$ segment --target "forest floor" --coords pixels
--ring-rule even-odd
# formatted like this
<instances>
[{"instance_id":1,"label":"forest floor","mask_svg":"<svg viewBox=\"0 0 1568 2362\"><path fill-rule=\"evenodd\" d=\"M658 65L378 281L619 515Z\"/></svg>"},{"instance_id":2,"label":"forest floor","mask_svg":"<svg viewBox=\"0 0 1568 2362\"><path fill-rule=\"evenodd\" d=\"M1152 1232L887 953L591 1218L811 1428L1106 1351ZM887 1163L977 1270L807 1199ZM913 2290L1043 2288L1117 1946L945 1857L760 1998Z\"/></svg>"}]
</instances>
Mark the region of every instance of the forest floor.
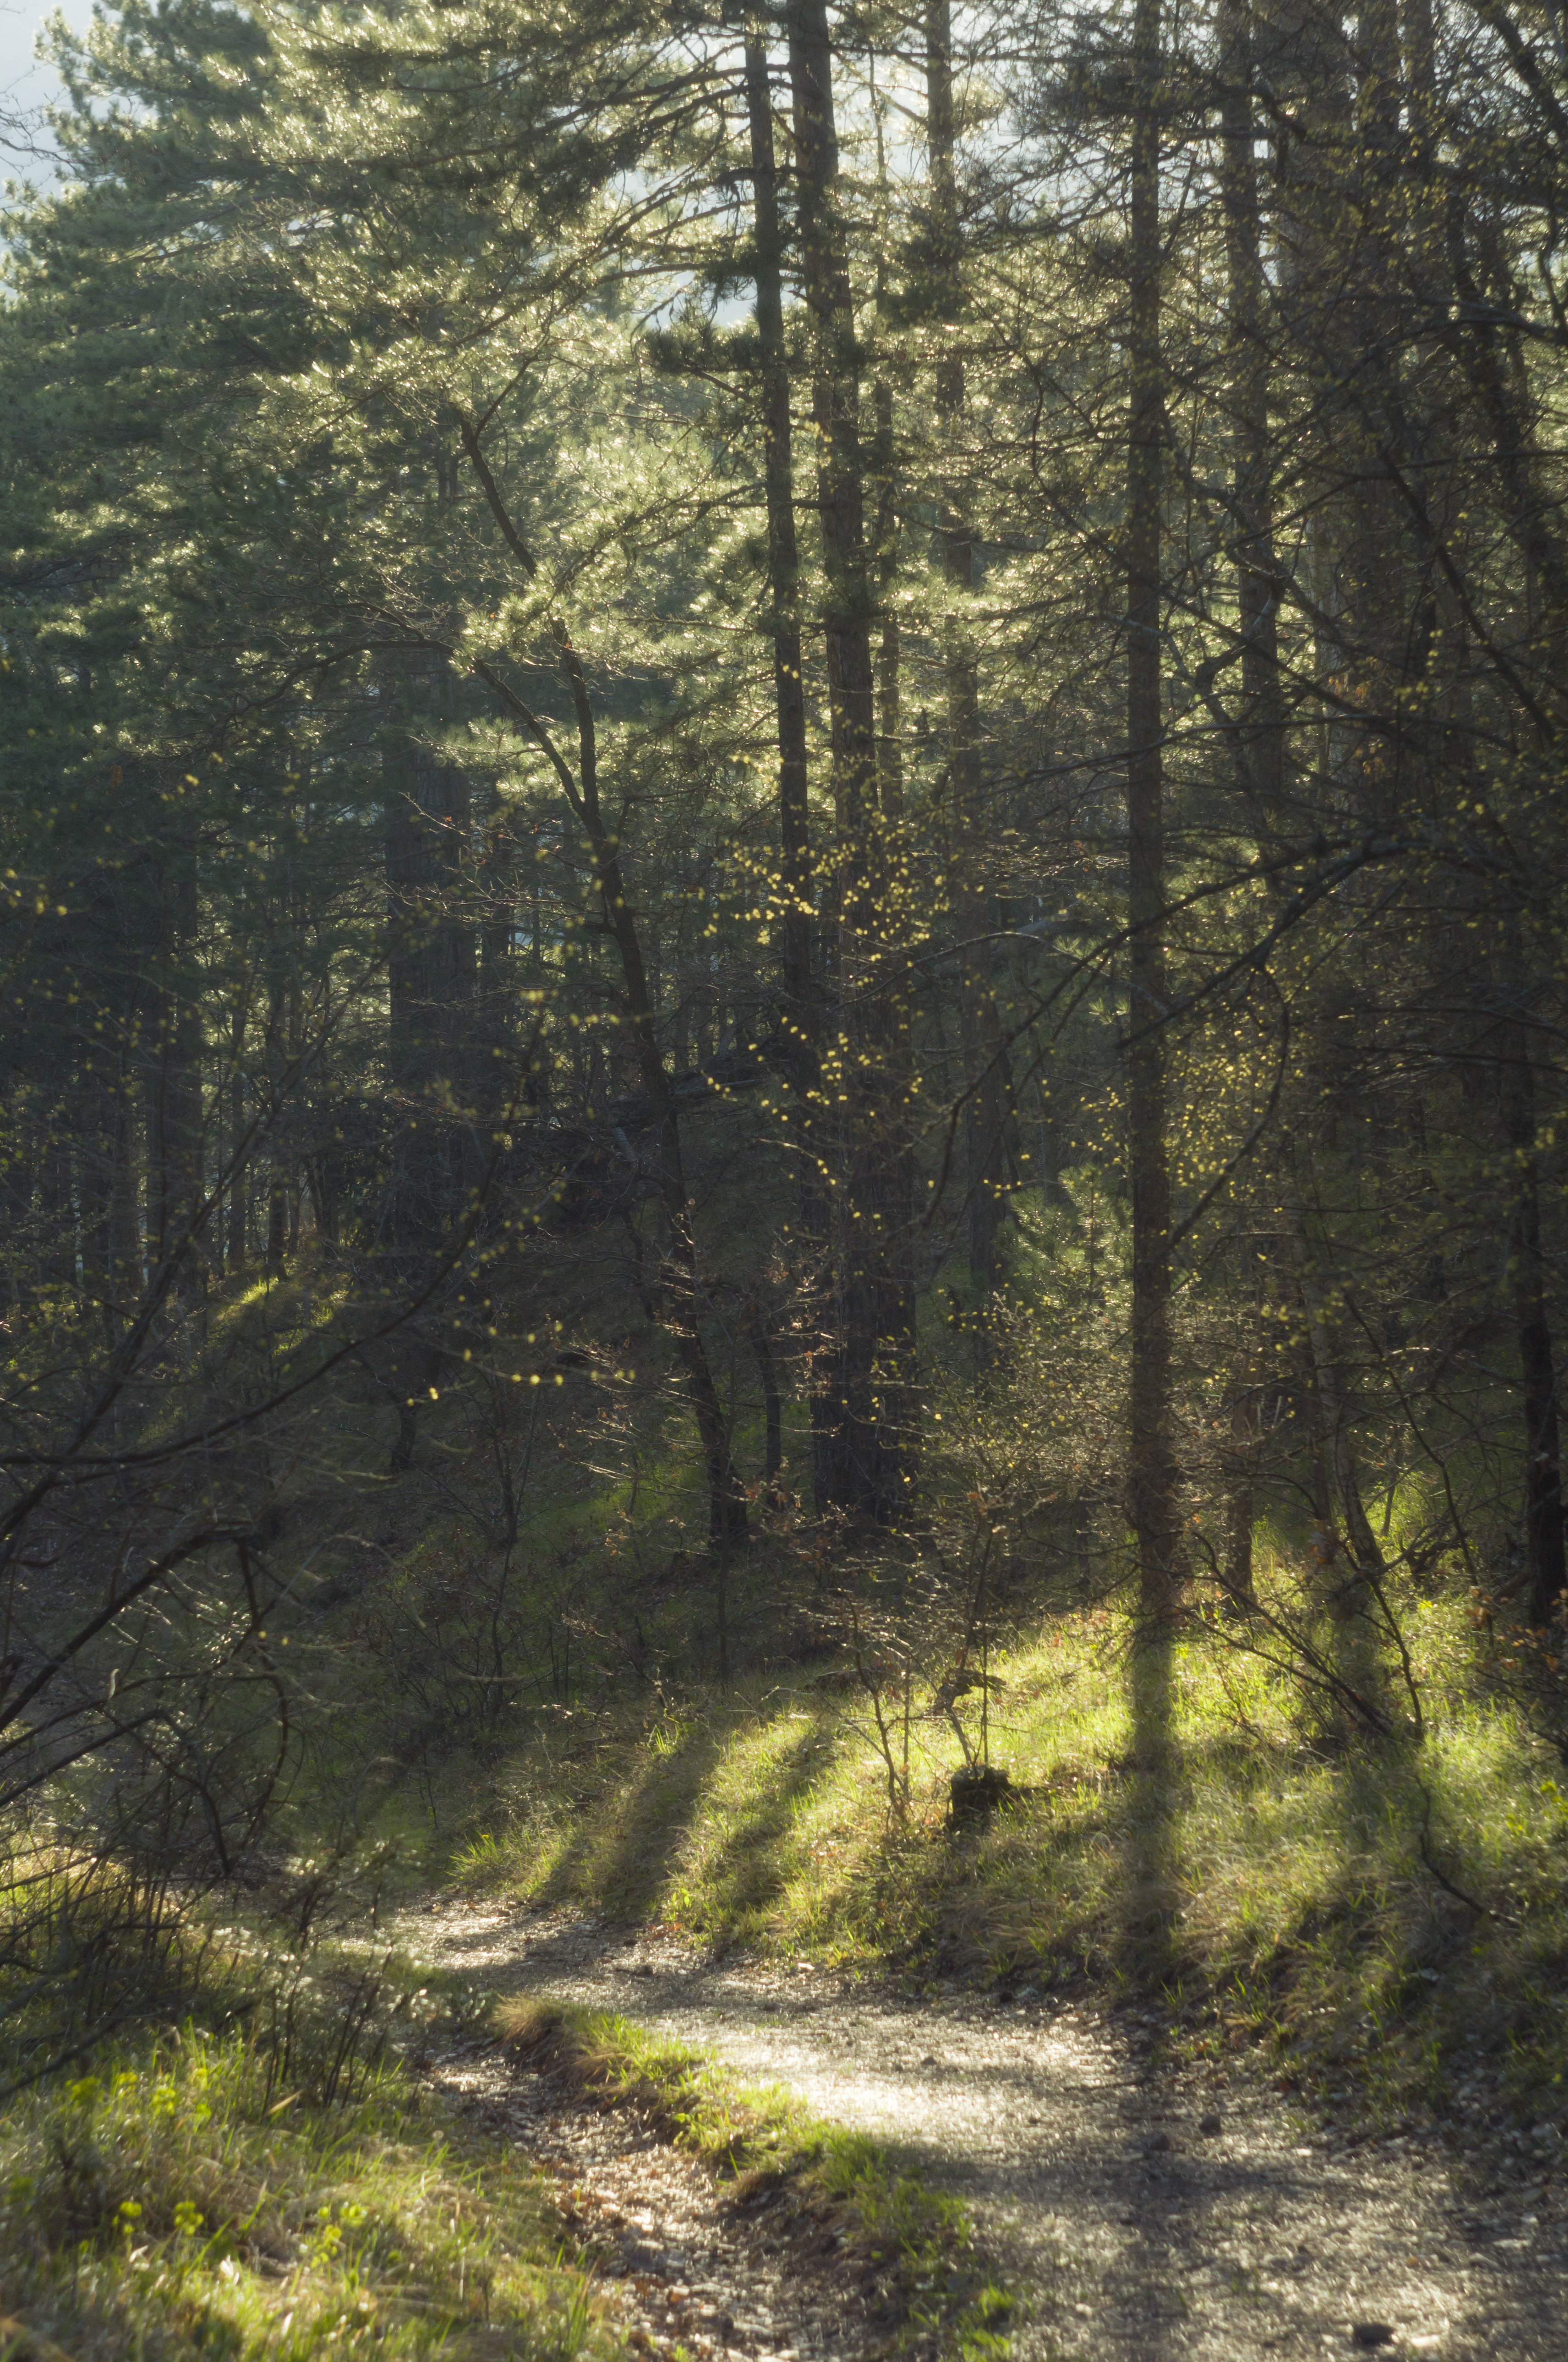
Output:
<instances>
[{"instance_id":1,"label":"forest floor","mask_svg":"<svg viewBox=\"0 0 1568 2362\"><path fill-rule=\"evenodd\" d=\"M652 2034L701 2048L753 2082L779 2086L823 2118L871 2135L971 2210L979 2246L1016 2300L1013 2350L1029 2362L1187 2362L1380 2350L1462 2361L1562 2362L1568 2354L1568 2202L1556 2179L1508 2143L1418 2123L1369 2136L1348 2117L1302 2114L1241 2065L1169 2058L1154 2017L1045 1995L1010 2002L951 1986L934 1999L834 1971L734 1954L717 1959L660 1929L443 1896L406 1913L396 1933L412 1956L503 1996L535 1992L618 2014ZM588 2236L635 2346L671 2355L850 2357L877 2346L865 2285L812 2220L723 2205L704 2170L631 2120L579 2104L489 2044L431 2062L436 2082L555 2169L573 2234Z\"/></svg>"}]
</instances>

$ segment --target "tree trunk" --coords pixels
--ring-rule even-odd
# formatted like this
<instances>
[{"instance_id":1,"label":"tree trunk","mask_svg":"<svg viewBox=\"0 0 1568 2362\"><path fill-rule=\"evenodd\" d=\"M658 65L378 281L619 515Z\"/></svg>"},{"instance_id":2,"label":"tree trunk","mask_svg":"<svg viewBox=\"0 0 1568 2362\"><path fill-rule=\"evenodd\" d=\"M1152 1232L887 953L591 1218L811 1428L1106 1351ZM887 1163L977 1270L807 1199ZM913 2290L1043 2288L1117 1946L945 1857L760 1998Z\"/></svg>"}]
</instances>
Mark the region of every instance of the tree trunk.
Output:
<instances>
[{"instance_id":1,"label":"tree trunk","mask_svg":"<svg viewBox=\"0 0 1568 2362\"><path fill-rule=\"evenodd\" d=\"M602 916L619 955L633 1045L642 1087L659 1118L661 1146L657 1177L668 1241L663 1288L667 1324L674 1337L703 1452L709 1496L711 1543L722 1555L748 1538L745 1496L734 1463L731 1437L701 1329L697 1254L690 1198L685 1178L679 1105L661 1049L640 930L627 895L618 835L606 818L601 800L596 726L586 673L562 621L552 618L549 628L573 706L579 746L576 778L547 728L493 668L481 660L473 668L542 746L588 839ZM530 581L537 576L537 562L518 532L471 422L462 423L463 443L502 535Z\"/></svg>"},{"instance_id":2,"label":"tree trunk","mask_svg":"<svg viewBox=\"0 0 1568 2362\"><path fill-rule=\"evenodd\" d=\"M824 0L794 0L789 23L803 285L812 324L824 586L823 625L830 700L838 853L838 1027L824 1056L824 1093L841 1112L834 1209L838 1312L828 1356L835 1425L822 1473L824 1500L884 1525L897 1521L908 1507L916 1438L912 1415L914 1295L909 1264L913 1197L895 979L897 947L889 920L889 849L878 798L876 725L870 624L874 603L866 546L859 370L842 215L828 27Z\"/></svg>"},{"instance_id":3,"label":"tree trunk","mask_svg":"<svg viewBox=\"0 0 1568 2362\"><path fill-rule=\"evenodd\" d=\"M778 802L784 911L781 932L784 1026L794 1069L808 1093L815 1090L817 1012L812 976L811 931L813 889L811 863L807 752L790 386L784 339L782 259L783 249L767 55L762 28L755 20L746 32L745 63L754 203L755 277L759 348L771 627L778 756Z\"/></svg>"},{"instance_id":4,"label":"tree trunk","mask_svg":"<svg viewBox=\"0 0 1568 2362\"><path fill-rule=\"evenodd\" d=\"M889 826L896 828L903 813L903 773L901 725L901 639L895 595L900 536L898 509L891 386L879 378L873 385L875 434L874 469L878 493L875 529L877 572L881 619L877 657L877 776L878 806Z\"/></svg>"},{"instance_id":5,"label":"tree trunk","mask_svg":"<svg viewBox=\"0 0 1568 2362\"><path fill-rule=\"evenodd\" d=\"M641 1080L661 1120L659 1187L669 1242L665 1289L669 1322L685 1374L704 1457L709 1494L711 1542L722 1556L748 1537L745 1498L734 1463L731 1434L701 1330L697 1257L691 1203L685 1178L679 1107L659 1045L640 934L627 898L617 838L605 822L599 793L596 734L587 684L580 660L562 632L558 644L573 699L579 731L580 803L594 865L601 908L619 951Z\"/></svg>"},{"instance_id":6,"label":"tree trunk","mask_svg":"<svg viewBox=\"0 0 1568 2362\"><path fill-rule=\"evenodd\" d=\"M112 1139L113 1168L111 1176L108 1233L110 1277L116 1307L116 1327L139 1295L143 1284L139 1190L139 1122L129 1043L122 1047L121 1067L114 1099Z\"/></svg>"},{"instance_id":7,"label":"tree trunk","mask_svg":"<svg viewBox=\"0 0 1568 2362\"><path fill-rule=\"evenodd\" d=\"M1242 692L1235 740L1238 779L1259 843L1270 844L1281 826L1286 754L1285 711L1277 653L1277 575L1272 525L1273 458L1268 421L1269 362L1264 317L1265 292L1254 147L1252 49L1247 0L1221 0L1220 17L1222 157L1221 170L1233 367L1231 382L1232 492Z\"/></svg>"},{"instance_id":8,"label":"tree trunk","mask_svg":"<svg viewBox=\"0 0 1568 2362\"><path fill-rule=\"evenodd\" d=\"M765 1484L770 1487L775 1484L782 1465L782 1413L776 1363L766 1314L761 1304L754 1299L746 1308L745 1320L746 1333L756 1361L763 1396L765 1420Z\"/></svg>"},{"instance_id":9,"label":"tree trunk","mask_svg":"<svg viewBox=\"0 0 1568 2362\"><path fill-rule=\"evenodd\" d=\"M1006 1047L992 986L992 939L999 917L980 865L987 833L977 668L968 611L975 582L974 533L963 502L949 491L939 512L938 530L947 599L944 666L947 720L951 859L955 915L961 945L959 1014L962 1054L967 1253L972 1288L982 1304L999 1284L999 1216L1008 1183L1008 1136L1011 1095ZM943 333L955 328L961 304L961 244L955 159L955 136L950 0L926 0L925 45L933 314ZM961 352L950 348L937 359L934 397L939 438L951 449L962 426L966 400L966 371ZM977 1343L985 1360L983 1329Z\"/></svg>"},{"instance_id":10,"label":"tree trunk","mask_svg":"<svg viewBox=\"0 0 1568 2362\"><path fill-rule=\"evenodd\" d=\"M823 1163L821 1045L823 1010L813 963L812 930L815 890L811 851L808 758L790 379L784 333L782 230L767 50L763 20L753 19L746 31L745 65L754 207L754 234L769 595L778 768L778 803L781 868L781 1027L793 1096L789 1120L800 1179L801 1220L814 1290L816 1321L825 1335L832 1327L832 1292L827 1271L831 1215ZM834 1390L822 1380L825 1358L819 1356L810 1394L814 1484L820 1500L829 1481L840 1418Z\"/></svg>"},{"instance_id":11,"label":"tree trunk","mask_svg":"<svg viewBox=\"0 0 1568 2362\"><path fill-rule=\"evenodd\" d=\"M1331 1603L1342 1618L1359 1606L1356 1584L1384 1573L1383 1555L1365 1512L1331 1311L1310 1239L1303 1178L1297 1163L1300 1153L1294 1142L1286 1142L1283 1173L1284 1198L1292 1262L1309 1346L1314 1396L1320 1425L1318 1443L1327 1484L1324 1516L1341 1518L1352 1574L1348 1584L1336 1575L1328 1586ZM1330 1530L1320 1554L1325 1570L1332 1563L1334 1538Z\"/></svg>"},{"instance_id":12,"label":"tree trunk","mask_svg":"<svg viewBox=\"0 0 1568 2362\"><path fill-rule=\"evenodd\" d=\"M1229 1412L1230 1445L1224 1497L1223 1580L1226 1595L1232 1607L1244 1608L1254 1603L1253 1530L1255 1517L1254 1469L1257 1451L1257 1390L1246 1358L1242 1358L1231 1371Z\"/></svg>"},{"instance_id":13,"label":"tree trunk","mask_svg":"<svg viewBox=\"0 0 1568 2362\"><path fill-rule=\"evenodd\" d=\"M479 955L472 1052L475 1110L491 1124L509 1097L518 1047L519 1004L516 944L519 883L517 848L512 818L493 790L484 827L479 873Z\"/></svg>"},{"instance_id":14,"label":"tree trunk","mask_svg":"<svg viewBox=\"0 0 1568 2362\"><path fill-rule=\"evenodd\" d=\"M171 1254L181 1257L180 1293L187 1296L200 1291L204 1269L193 1226L202 1189L202 1014L193 960L198 910L193 848L187 848L182 869L166 889L158 967L154 986L155 1027L154 1059L148 1097L148 1219L149 1259L156 1266Z\"/></svg>"},{"instance_id":15,"label":"tree trunk","mask_svg":"<svg viewBox=\"0 0 1568 2362\"><path fill-rule=\"evenodd\" d=\"M76 1231L69 1128L61 1110L47 1117L39 1137L36 1158L38 1178L39 1248L36 1265L40 1295L53 1298L57 1312L77 1293Z\"/></svg>"},{"instance_id":16,"label":"tree trunk","mask_svg":"<svg viewBox=\"0 0 1568 2362\"><path fill-rule=\"evenodd\" d=\"M288 1247L288 1210L291 1179L288 1160L288 1115L280 1113L288 1063L288 992L286 929L268 947L272 972L270 983L263 1051L272 1119L269 1143L265 1238L263 1255L265 1272L273 1278L282 1275L286 1266Z\"/></svg>"},{"instance_id":17,"label":"tree trunk","mask_svg":"<svg viewBox=\"0 0 1568 2362\"><path fill-rule=\"evenodd\" d=\"M401 684L400 708L382 749L388 920L388 1069L401 1120L393 1172L391 1231L397 1253L420 1256L436 1250L462 1212L477 1176L471 1122L473 1036L477 978L477 947L471 914L461 907L460 889L468 862L470 822L469 784L465 771L436 757L425 740L431 717L413 711L412 683Z\"/></svg>"},{"instance_id":18,"label":"tree trunk","mask_svg":"<svg viewBox=\"0 0 1568 2362\"><path fill-rule=\"evenodd\" d=\"M1161 0L1137 0L1133 39L1135 107L1132 155L1129 459L1127 505L1129 921L1130 924L1129 1143L1132 1186L1131 1511L1138 1550L1142 1609L1146 1621L1163 1624L1174 1612L1178 1578L1179 1531L1171 1405L1171 1198L1166 1126L1167 1063L1161 671L1161 627L1163 370L1160 337L1159 101L1161 58Z\"/></svg>"},{"instance_id":19,"label":"tree trunk","mask_svg":"<svg viewBox=\"0 0 1568 2362\"><path fill-rule=\"evenodd\" d=\"M1508 1265L1520 1362L1525 1436L1525 1527L1530 1624L1543 1628L1551 1619L1565 1587L1565 1543L1554 1349L1544 1288L1534 1070L1526 1025L1516 1017L1502 1029L1498 1046L1501 1129L1513 1168L1513 1198L1507 1236Z\"/></svg>"},{"instance_id":20,"label":"tree trunk","mask_svg":"<svg viewBox=\"0 0 1568 2362\"><path fill-rule=\"evenodd\" d=\"M229 1094L230 1132L235 1150L243 1137L249 1114L244 1065L248 995L242 992L237 1000L231 1021ZM236 1161L230 1187L226 1219L226 1265L230 1275L243 1274L248 1259L249 1207L249 1177L246 1161Z\"/></svg>"},{"instance_id":21,"label":"tree trunk","mask_svg":"<svg viewBox=\"0 0 1568 2362\"><path fill-rule=\"evenodd\" d=\"M1364 819L1373 827L1392 824L1408 792L1406 756L1412 648L1409 572L1406 558L1409 519L1398 480L1409 476L1409 438L1401 346L1410 324L1401 291L1409 233L1406 133L1401 124L1401 62L1396 0L1361 0L1354 25L1354 139L1346 177L1356 268L1347 321L1356 390L1336 452L1347 479L1346 578L1361 698L1371 723L1361 734L1357 784Z\"/></svg>"}]
</instances>

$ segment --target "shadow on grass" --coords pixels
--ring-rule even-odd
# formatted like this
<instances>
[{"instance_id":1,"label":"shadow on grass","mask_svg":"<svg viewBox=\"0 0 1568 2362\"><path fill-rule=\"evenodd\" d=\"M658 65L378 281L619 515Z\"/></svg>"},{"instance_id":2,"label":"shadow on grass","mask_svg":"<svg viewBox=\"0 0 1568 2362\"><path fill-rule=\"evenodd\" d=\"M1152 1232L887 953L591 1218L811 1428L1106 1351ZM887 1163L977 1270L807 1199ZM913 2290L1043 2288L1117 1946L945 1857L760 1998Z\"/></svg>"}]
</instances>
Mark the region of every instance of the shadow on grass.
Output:
<instances>
[{"instance_id":1,"label":"shadow on grass","mask_svg":"<svg viewBox=\"0 0 1568 2362\"><path fill-rule=\"evenodd\" d=\"M645 1918L655 1913L721 1753L722 1740L706 1723L691 1729L666 1753L648 1757L626 1782L613 1778L580 1820L531 1897L539 1905L590 1903L618 1917Z\"/></svg>"},{"instance_id":2,"label":"shadow on grass","mask_svg":"<svg viewBox=\"0 0 1568 2362\"><path fill-rule=\"evenodd\" d=\"M559 1836L542 1872L529 1882L529 1900L537 1906L584 1905L625 1921L657 1918L677 1906L685 1923L720 1939L754 1928L765 1905L786 1891L791 1879L785 1841L794 1815L819 1776L829 1777L832 1763L818 1757L821 1734L814 1721L804 1722L755 1767L754 1784L745 1785L746 1767L725 1761L750 1718L721 1714L667 1735L660 1752L626 1748L603 1768L602 1785Z\"/></svg>"},{"instance_id":3,"label":"shadow on grass","mask_svg":"<svg viewBox=\"0 0 1568 2362\"><path fill-rule=\"evenodd\" d=\"M815 1758L820 1737L815 1723L805 1723L778 1753L770 1756L751 1809L729 1822L702 1878L705 1931L717 1937L748 1933L763 1905L786 1892L790 1875L778 1846L800 1803L828 1768Z\"/></svg>"},{"instance_id":4,"label":"shadow on grass","mask_svg":"<svg viewBox=\"0 0 1568 2362\"><path fill-rule=\"evenodd\" d=\"M1119 1937L1123 1968L1135 1983L1154 1988L1168 1983L1176 1969L1180 1903L1178 1808L1179 1762L1173 1727L1173 1639L1167 1628L1134 1633L1129 1663L1132 1741L1132 1783L1124 1839Z\"/></svg>"}]
</instances>

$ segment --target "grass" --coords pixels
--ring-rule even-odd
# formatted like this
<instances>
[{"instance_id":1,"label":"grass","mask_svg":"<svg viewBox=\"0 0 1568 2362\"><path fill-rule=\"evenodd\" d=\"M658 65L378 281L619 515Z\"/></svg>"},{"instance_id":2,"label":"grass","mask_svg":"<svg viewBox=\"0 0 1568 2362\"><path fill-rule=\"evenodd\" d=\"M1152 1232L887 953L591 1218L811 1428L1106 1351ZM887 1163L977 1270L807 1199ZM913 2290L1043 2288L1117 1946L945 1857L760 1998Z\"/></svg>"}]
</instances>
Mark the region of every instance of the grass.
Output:
<instances>
[{"instance_id":1,"label":"grass","mask_svg":"<svg viewBox=\"0 0 1568 2362\"><path fill-rule=\"evenodd\" d=\"M0 1981L12 2003L0 2044L11 2086L0 2129L0 2362L116 2362L215 2355L227 2362L290 2362L362 2350L393 2361L610 2362L628 2350L583 2271L564 2257L554 2190L422 2082L388 2039L404 2023L422 2051L436 2029L470 2037L485 2029L492 1999L453 1972L414 1989L381 1946L367 1946L349 1885L334 1906L340 1931L280 1946L276 1915L165 1914L114 1865L76 1864L40 1849L15 1860L4 1905L9 1971L27 1948L59 1966L84 2003L114 1987L145 2030L75 2039L50 1976ZM846 2237L886 2300L879 2351L962 2360L998 2353L1005 2301L974 2268L965 2214L864 2139L812 2122L779 2096L743 2092L694 2057L646 2042L617 2021L523 2009L505 2030L597 2104L625 2104L733 2184L738 2195L776 2181Z\"/></svg>"},{"instance_id":2,"label":"grass","mask_svg":"<svg viewBox=\"0 0 1568 2362\"><path fill-rule=\"evenodd\" d=\"M1155 1763L1139 1735L1125 1623L1105 1607L1067 1614L994 1662L989 1744L1021 1794L974 1836L946 1826L947 1780L962 1759L955 1734L924 1692L912 1701L908 1811L889 1807L903 1738L888 1698L890 1766L863 1694L761 1685L626 1719L544 1783L531 1754L517 1761L458 1868L473 1887L675 1926L708 1942L1047 1987L1080 1982L1164 1999L1198 2052L1264 2047L1280 2079L1311 2093L1353 2092L1385 2112L1452 2103L1480 2081L1519 2113L1556 2119L1568 2097L1568 1806L1556 1761L1520 1715L1478 1682L1475 1634L1461 1602L1419 1601L1406 1621L1426 1709L1425 1740L1333 1740L1304 1713L1294 1687L1215 1634L1176 1645L1168 1666L1170 1753Z\"/></svg>"},{"instance_id":3,"label":"grass","mask_svg":"<svg viewBox=\"0 0 1568 2362\"><path fill-rule=\"evenodd\" d=\"M219 2356L230 2362L293 2362L360 2351L408 2361L433 2355L552 2362L618 2353L580 2273L557 2261L551 2207L532 2176L444 2126L400 2065L382 2065L349 2105L322 2109L276 2087L262 2047L241 2035L214 2037L190 2026L133 2049L101 2054L92 2071L13 2103L0 2136L0 2349L17 2358L59 2345L81 2362L102 2356Z\"/></svg>"},{"instance_id":4,"label":"grass","mask_svg":"<svg viewBox=\"0 0 1568 2362\"><path fill-rule=\"evenodd\" d=\"M13 1850L0 1900L0 2362L102 2362L206 2356L230 2362L284 2362L370 2350L397 2362L434 2356L556 2362L621 2355L582 2273L559 2257L559 2221L548 2187L429 2092L391 2044L400 2024L461 2019L461 2001L414 1991L382 1948L357 1953L297 1922L303 1881L282 1882L295 1906L292 1934L260 1896L198 1899L42 1841ZM337 1914L362 1934L362 1897L349 1881Z\"/></svg>"},{"instance_id":5,"label":"grass","mask_svg":"<svg viewBox=\"0 0 1568 2362\"><path fill-rule=\"evenodd\" d=\"M1010 2350L1002 2330L1009 2300L976 2268L966 2209L931 2188L871 2139L813 2118L784 2093L749 2091L696 2053L656 2040L613 2014L590 2012L530 1996L500 2003L494 2020L512 2051L602 2104L635 2108L644 2122L696 2155L743 2202L770 2187L788 2186L795 2199L846 2236L856 2255L881 2269L891 2352L936 2352L960 2362Z\"/></svg>"}]
</instances>

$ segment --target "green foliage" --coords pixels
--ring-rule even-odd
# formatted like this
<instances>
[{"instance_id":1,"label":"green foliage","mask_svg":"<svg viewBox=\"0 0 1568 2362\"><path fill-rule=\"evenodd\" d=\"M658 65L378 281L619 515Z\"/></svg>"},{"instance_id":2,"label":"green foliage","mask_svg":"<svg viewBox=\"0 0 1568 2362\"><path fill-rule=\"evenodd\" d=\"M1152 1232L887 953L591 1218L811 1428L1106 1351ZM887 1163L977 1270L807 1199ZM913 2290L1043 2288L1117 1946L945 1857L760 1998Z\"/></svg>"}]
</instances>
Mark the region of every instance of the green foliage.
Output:
<instances>
[{"instance_id":1,"label":"green foliage","mask_svg":"<svg viewBox=\"0 0 1568 2362\"><path fill-rule=\"evenodd\" d=\"M245 2035L214 2037L190 2024L156 2042L100 2050L83 2071L43 2094L12 2103L0 2138L4 2310L78 2356L209 2354L281 2362L361 2350L403 2356L502 2352L547 2362L613 2352L580 2276L554 2261L549 2204L514 2165L454 2149L402 2070L387 2065L351 2105L321 2111L297 2087L278 2095L266 2055Z\"/></svg>"},{"instance_id":2,"label":"green foliage","mask_svg":"<svg viewBox=\"0 0 1568 2362\"><path fill-rule=\"evenodd\" d=\"M339 1862L381 1814L434 1844L476 1776L487 1798L472 1876L827 1951L1161 1981L1281 2040L1441 2089L1461 2018L1542 2075L1559 2072L1562 1456L1563 895L1560 57L1535 23L1460 6L1416 30L1140 8L1137 25L965 17L957 44L823 15L829 87L800 102L808 12L704 27L646 7L131 0L52 39L66 86L59 182L13 204L0 322L0 1807L16 1857L0 1997L17 2000L17 2073L71 2069L107 2014L157 2026L228 1986L197 1904L286 1852ZM1019 1794L984 1829L939 1835L954 1760L1005 1760ZM1158 1527L1169 1628L1133 1631L1127 1578ZM323 2106L375 2070L370 2039L298 2073ZM304 2003L254 2055L315 2058ZM762 217L768 140L783 171L778 238Z\"/></svg>"},{"instance_id":3,"label":"green foliage","mask_svg":"<svg viewBox=\"0 0 1568 2362\"><path fill-rule=\"evenodd\" d=\"M1171 1666L1173 1759L1160 1781L1140 1770L1125 1624L1103 1608L1069 1612L995 1661L991 1752L1009 1770L1014 1794L977 1836L949 1827L946 1788L959 1749L928 1687L917 1690L912 1742L914 1810L905 1827L889 1826L885 1781L849 1698L793 1695L709 1704L602 1747L568 1809L522 1810L468 1849L463 1874L477 1889L657 1919L718 1945L742 1940L836 1961L891 1961L918 1978L938 1972L1073 1992L1086 1981L1165 1993L1198 2048L1265 2044L1278 2069L1309 2091L1351 2084L1393 2109L1415 2098L1440 2104L1468 2072L1501 2073L1519 2105L1557 2086L1568 2064L1568 2017L1554 1993L1567 1931L1568 1821L1539 1740L1517 1711L1476 1702L1475 1630L1463 1612L1429 1603L1408 1638L1432 1704L1421 1748L1326 1745L1294 1685L1211 1633L1176 1645ZM1169 1897L1168 1950L1153 1959L1139 1919L1154 1863ZM534 1785L526 1759L513 1776L519 1797Z\"/></svg>"}]
</instances>

